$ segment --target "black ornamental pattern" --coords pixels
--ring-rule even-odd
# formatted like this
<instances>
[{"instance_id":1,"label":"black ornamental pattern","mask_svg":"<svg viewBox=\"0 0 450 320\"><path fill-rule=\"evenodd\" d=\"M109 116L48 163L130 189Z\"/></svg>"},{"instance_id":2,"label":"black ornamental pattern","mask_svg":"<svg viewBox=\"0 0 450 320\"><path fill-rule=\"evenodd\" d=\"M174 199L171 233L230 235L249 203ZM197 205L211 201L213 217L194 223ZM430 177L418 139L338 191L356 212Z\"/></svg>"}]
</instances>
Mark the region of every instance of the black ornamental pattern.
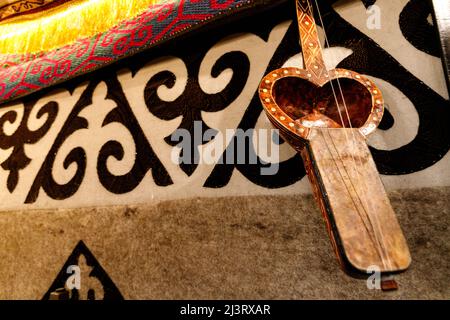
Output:
<instances>
[{"instance_id":1,"label":"black ornamental pattern","mask_svg":"<svg viewBox=\"0 0 450 320\"><path fill-rule=\"evenodd\" d=\"M72 92L83 83L87 83L87 87L73 107L45 157L23 202L35 204L41 191L56 200L64 200L74 195L85 181L87 154L83 147L74 147L66 156L63 163L64 168L71 166L76 168L71 178L65 184L57 183L52 174L56 157L65 141L80 130L89 130L90 123L82 114L83 110L92 104L93 93L100 82L107 86L106 98L117 105L103 119L103 126L115 123L126 129L132 137L136 151L134 162L129 172L117 176L108 169L107 162L110 157L120 161L127 151L121 143L113 139L106 141L98 152L96 160L97 177L103 187L112 194L125 194L135 190L149 171L157 186L171 186L174 182L164 164L166 160L157 154L143 132L143 124L138 121L125 94L127 90L119 80L118 72L124 68L135 74L151 61L164 56L178 57L185 65L188 76L184 90L173 102L162 101L158 94L158 89L163 86L171 89L180 79L170 70L159 72L146 81L142 94L147 112L162 121L180 120L178 128L185 129L192 133L195 121L201 121L203 130L212 129L204 122L202 112L212 113L225 111L240 95L250 78L250 67L254 61L238 48L222 54L213 65L210 76L216 78L225 70L232 70L232 76L221 91L213 94L204 92L199 82L200 67L210 49L222 39L242 33L250 33L266 41L271 31L282 22L295 19L294 2L285 2L266 12L259 12L224 26L212 26L207 30L186 36L175 43L167 43L157 49L142 53L111 66L59 86ZM417 135L412 141L393 150L380 150L371 148L374 159L381 174L399 175L417 172L432 166L444 157L450 149L450 128L447 124L450 117L449 102L415 76L377 43L341 17L327 1L320 1L324 25L331 47L341 47L353 50L352 54L339 63L337 67L348 69L386 81L404 94L414 105L420 121ZM0 116L0 152L11 152L0 165L8 172L7 191L14 193L21 178L21 171L28 167L33 160L27 155L26 146L37 144L48 132L60 110L59 101L50 101L35 112L38 119L43 119L41 127L35 130L29 129L29 120L37 101L51 91L45 91L23 99L23 114L20 121L17 109L9 111ZM228 185L234 171L238 171L252 183L267 188L279 188L294 184L305 176L302 162L298 154L281 162L278 173L272 176L263 176L260 169L268 164L258 158L250 140L247 152L254 153L258 160L256 164L238 164L224 161L216 164L203 184L205 188L221 188ZM427 19L432 9L421 1L411 0L405 7L398 18L402 34L416 49L438 57L438 39ZM294 22L288 29L266 67L266 71L277 69L301 50L298 41L298 31ZM244 130L254 128L262 111L255 85L255 92L247 105L242 104L243 115L237 127ZM387 111L379 129L388 130L395 124L396 118ZM198 165L181 163L180 167L188 177L198 169ZM6 131L6 123L20 122L13 134ZM192 158L196 156L196 151L200 145L194 143L190 146ZM168 146L176 145L170 135L163 139ZM367 8L378 1L362 1ZM228 155L224 151L222 161ZM145 128L151 131L159 128Z\"/></svg>"}]
</instances>

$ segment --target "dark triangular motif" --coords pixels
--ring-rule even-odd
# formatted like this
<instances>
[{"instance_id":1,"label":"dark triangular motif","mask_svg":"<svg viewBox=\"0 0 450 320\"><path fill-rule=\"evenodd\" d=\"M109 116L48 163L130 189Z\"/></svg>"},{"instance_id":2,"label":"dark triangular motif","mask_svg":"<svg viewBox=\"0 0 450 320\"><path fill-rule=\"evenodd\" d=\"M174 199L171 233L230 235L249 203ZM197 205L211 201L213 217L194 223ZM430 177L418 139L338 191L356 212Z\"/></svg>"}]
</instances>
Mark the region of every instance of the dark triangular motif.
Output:
<instances>
[{"instance_id":1,"label":"dark triangular motif","mask_svg":"<svg viewBox=\"0 0 450 320\"><path fill-rule=\"evenodd\" d=\"M123 300L124 298L114 283L88 248L83 241L79 241L75 248L60 271L47 292L44 296L42 300L49 300L51 293L59 289L64 288L67 280L72 274L67 272L68 268L73 265L80 266L81 272L85 276L81 278L81 285L80 290L74 289L70 292L70 300ZM83 268L80 264L84 264Z\"/></svg>"},{"instance_id":2,"label":"dark triangular motif","mask_svg":"<svg viewBox=\"0 0 450 320\"><path fill-rule=\"evenodd\" d=\"M376 0L362 0L363 3L366 8L367 8L375 4Z\"/></svg>"}]
</instances>

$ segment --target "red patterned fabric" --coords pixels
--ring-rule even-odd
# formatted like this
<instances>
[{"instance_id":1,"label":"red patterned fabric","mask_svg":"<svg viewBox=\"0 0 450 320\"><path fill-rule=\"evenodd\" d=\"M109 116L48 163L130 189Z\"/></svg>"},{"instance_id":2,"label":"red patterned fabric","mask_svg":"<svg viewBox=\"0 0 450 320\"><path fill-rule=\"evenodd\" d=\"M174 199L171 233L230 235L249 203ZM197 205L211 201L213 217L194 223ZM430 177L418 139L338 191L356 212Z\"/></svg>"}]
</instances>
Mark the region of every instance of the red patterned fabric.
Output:
<instances>
[{"instance_id":1,"label":"red patterned fabric","mask_svg":"<svg viewBox=\"0 0 450 320\"><path fill-rule=\"evenodd\" d=\"M106 32L95 36L89 39L82 39L75 43L50 52L33 55L0 55L0 104L4 103L97 69L143 50L207 23L218 18L252 6L264 5L266 1L259 0L178 0L168 3L153 5L140 16L125 22Z\"/></svg>"}]
</instances>

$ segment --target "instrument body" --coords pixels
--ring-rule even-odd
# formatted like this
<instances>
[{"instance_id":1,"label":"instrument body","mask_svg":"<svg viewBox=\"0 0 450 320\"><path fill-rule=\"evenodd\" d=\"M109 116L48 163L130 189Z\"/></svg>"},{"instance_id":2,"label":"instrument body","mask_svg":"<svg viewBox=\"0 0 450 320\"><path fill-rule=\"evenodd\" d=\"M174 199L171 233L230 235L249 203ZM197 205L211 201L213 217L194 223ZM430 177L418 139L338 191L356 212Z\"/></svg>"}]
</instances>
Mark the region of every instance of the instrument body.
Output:
<instances>
[{"instance_id":1,"label":"instrument body","mask_svg":"<svg viewBox=\"0 0 450 320\"><path fill-rule=\"evenodd\" d=\"M411 261L407 244L383 186L366 142L366 137L375 131L383 116L384 106L382 94L376 85L368 78L355 72L343 69L327 70L322 55L321 47L313 14L313 9L310 0L296 0L298 19L305 69L293 68L281 68L270 73L263 78L259 88L260 97L268 118L287 142L301 154L317 200L326 222L328 231L341 265L349 272L365 273L376 268L383 273L395 273L407 269Z\"/></svg>"}]
</instances>

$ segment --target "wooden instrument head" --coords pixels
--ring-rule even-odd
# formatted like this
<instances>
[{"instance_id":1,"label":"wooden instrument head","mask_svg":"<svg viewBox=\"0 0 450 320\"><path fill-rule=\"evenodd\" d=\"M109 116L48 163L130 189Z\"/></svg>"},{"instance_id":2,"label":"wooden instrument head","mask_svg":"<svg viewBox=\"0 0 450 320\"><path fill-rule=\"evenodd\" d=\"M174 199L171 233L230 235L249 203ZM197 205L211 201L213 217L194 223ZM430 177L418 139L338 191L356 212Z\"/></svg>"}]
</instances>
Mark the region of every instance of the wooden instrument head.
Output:
<instances>
[{"instance_id":1,"label":"wooden instrument head","mask_svg":"<svg viewBox=\"0 0 450 320\"><path fill-rule=\"evenodd\" d=\"M383 117L384 109L384 102L381 92L375 84L366 77L355 72L343 69L337 69L325 72L318 75L307 70L296 68L282 68L272 72L264 77L259 88L260 99L269 118L282 132L300 140L308 140L310 129L314 127L342 128L358 128L363 135L367 136L375 131Z\"/></svg>"},{"instance_id":2,"label":"wooden instrument head","mask_svg":"<svg viewBox=\"0 0 450 320\"><path fill-rule=\"evenodd\" d=\"M310 0L296 0L298 24L305 69L293 68L282 68L271 72L264 77L259 87L259 95L267 115L273 124L289 137L289 141L294 144L308 138L310 129L314 127L328 128L345 127L357 128L365 137L375 131L384 114L384 104L382 94L375 84L366 77L353 71L342 69L327 70L322 54L322 50Z\"/></svg>"}]
</instances>

